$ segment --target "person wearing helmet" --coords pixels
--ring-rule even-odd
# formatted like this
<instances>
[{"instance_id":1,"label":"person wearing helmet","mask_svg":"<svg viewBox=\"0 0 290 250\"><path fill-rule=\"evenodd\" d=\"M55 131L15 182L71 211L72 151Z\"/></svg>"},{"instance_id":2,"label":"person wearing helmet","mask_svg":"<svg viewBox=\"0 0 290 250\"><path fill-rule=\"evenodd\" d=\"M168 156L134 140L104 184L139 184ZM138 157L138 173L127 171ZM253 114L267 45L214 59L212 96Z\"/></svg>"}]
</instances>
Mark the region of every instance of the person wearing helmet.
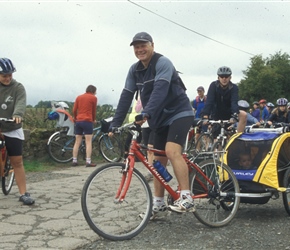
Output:
<instances>
[{"instance_id":1,"label":"person wearing helmet","mask_svg":"<svg viewBox=\"0 0 290 250\"><path fill-rule=\"evenodd\" d=\"M268 119L271 114L274 108L275 107L273 103L269 102L267 102L266 107L269 113Z\"/></svg>"},{"instance_id":2,"label":"person wearing helmet","mask_svg":"<svg viewBox=\"0 0 290 250\"><path fill-rule=\"evenodd\" d=\"M251 113L251 115L257 119L259 122L260 120L260 115L259 102L255 101L253 103L253 109Z\"/></svg>"},{"instance_id":3,"label":"person wearing helmet","mask_svg":"<svg viewBox=\"0 0 290 250\"><path fill-rule=\"evenodd\" d=\"M287 109L287 105L288 101L286 98L279 98L276 103L277 104L277 108L273 109L273 110L267 122L266 126L269 127L274 124L277 123L290 123L290 113Z\"/></svg>"},{"instance_id":4,"label":"person wearing helmet","mask_svg":"<svg viewBox=\"0 0 290 250\"><path fill-rule=\"evenodd\" d=\"M245 111L239 110L238 101L238 86L231 82L231 78L232 72L230 68L226 66L222 66L217 70L218 79L210 84L207 94L207 101L203 110L202 115L203 119L208 119L211 115L214 120L228 120L232 118L238 119L239 121L237 129L238 132L243 132L245 128L247 115Z\"/></svg>"},{"instance_id":5,"label":"person wearing helmet","mask_svg":"<svg viewBox=\"0 0 290 250\"><path fill-rule=\"evenodd\" d=\"M266 123L266 122L269 117L269 112L266 105L267 101L265 99L261 99L259 102L260 108L262 109L261 120L260 118L261 123Z\"/></svg>"},{"instance_id":6,"label":"person wearing helmet","mask_svg":"<svg viewBox=\"0 0 290 250\"><path fill-rule=\"evenodd\" d=\"M25 111L26 105L26 91L23 85L15 80L13 77L13 73L17 70L10 59L6 58L0 58L0 107L0 117L5 118L13 118L14 123L9 123L1 122L1 129L4 136L6 148L8 153L11 164L14 170L16 182L20 193L19 201L23 202L24 205L30 205L34 204L34 200L26 190L26 179L25 172L23 164L23 152L22 150L24 138L24 134L22 126L22 122Z\"/></svg>"},{"instance_id":7,"label":"person wearing helmet","mask_svg":"<svg viewBox=\"0 0 290 250\"><path fill-rule=\"evenodd\" d=\"M249 103L245 100L239 100L238 103L239 109L245 111L247 114L247 121L246 126L251 126L253 125L260 126L259 120L252 116L248 111L249 107L250 107Z\"/></svg>"}]
</instances>

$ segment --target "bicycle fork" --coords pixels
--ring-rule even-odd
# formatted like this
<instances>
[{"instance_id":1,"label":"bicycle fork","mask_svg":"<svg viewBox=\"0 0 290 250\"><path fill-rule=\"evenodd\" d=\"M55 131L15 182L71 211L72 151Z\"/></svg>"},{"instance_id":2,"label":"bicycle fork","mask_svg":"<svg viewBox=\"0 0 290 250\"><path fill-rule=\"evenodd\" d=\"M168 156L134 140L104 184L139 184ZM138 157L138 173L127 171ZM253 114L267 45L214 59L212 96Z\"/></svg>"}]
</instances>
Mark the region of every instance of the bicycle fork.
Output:
<instances>
[{"instance_id":1,"label":"bicycle fork","mask_svg":"<svg viewBox=\"0 0 290 250\"><path fill-rule=\"evenodd\" d=\"M135 161L134 157L132 157L128 156L126 160L125 167L125 168L120 170L120 172L122 175L121 181L115 197L114 203L121 203L124 201L126 194L131 182L133 171L134 168L129 166L131 165L129 164L134 164L130 166L134 166L135 162Z\"/></svg>"}]
</instances>

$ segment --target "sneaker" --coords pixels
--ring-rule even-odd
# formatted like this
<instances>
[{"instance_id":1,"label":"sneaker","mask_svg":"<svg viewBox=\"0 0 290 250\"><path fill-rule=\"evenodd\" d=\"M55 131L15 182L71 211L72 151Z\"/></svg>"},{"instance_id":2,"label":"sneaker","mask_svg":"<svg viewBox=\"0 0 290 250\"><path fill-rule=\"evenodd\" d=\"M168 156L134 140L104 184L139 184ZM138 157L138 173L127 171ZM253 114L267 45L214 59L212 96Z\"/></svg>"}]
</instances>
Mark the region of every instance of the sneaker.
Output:
<instances>
[{"instance_id":1,"label":"sneaker","mask_svg":"<svg viewBox=\"0 0 290 250\"><path fill-rule=\"evenodd\" d=\"M165 204L158 206L153 204L152 210L152 214L150 218L150 220L155 220L153 219L159 218L159 219L161 218L169 215L169 212L166 205ZM139 215L142 219L144 218L145 214L146 213L143 213Z\"/></svg>"},{"instance_id":2,"label":"sneaker","mask_svg":"<svg viewBox=\"0 0 290 250\"><path fill-rule=\"evenodd\" d=\"M180 213L189 212L193 212L195 211L193 199L191 202L186 196L184 196L175 201L173 205L169 205L169 209L172 211Z\"/></svg>"},{"instance_id":3,"label":"sneaker","mask_svg":"<svg viewBox=\"0 0 290 250\"><path fill-rule=\"evenodd\" d=\"M30 194L26 192L25 194L20 196L19 201L23 202L24 205L30 205L34 204L35 201L34 200L31 196L30 198Z\"/></svg>"},{"instance_id":4,"label":"sneaker","mask_svg":"<svg viewBox=\"0 0 290 250\"><path fill-rule=\"evenodd\" d=\"M72 167L74 167L78 166L78 163L77 162L73 162L72 165Z\"/></svg>"},{"instance_id":5,"label":"sneaker","mask_svg":"<svg viewBox=\"0 0 290 250\"><path fill-rule=\"evenodd\" d=\"M149 182L153 180L153 175L150 173L149 172L146 176L145 174L145 178L147 182Z\"/></svg>"},{"instance_id":6,"label":"sneaker","mask_svg":"<svg viewBox=\"0 0 290 250\"><path fill-rule=\"evenodd\" d=\"M86 167L96 167L97 164L91 163L86 163Z\"/></svg>"}]
</instances>

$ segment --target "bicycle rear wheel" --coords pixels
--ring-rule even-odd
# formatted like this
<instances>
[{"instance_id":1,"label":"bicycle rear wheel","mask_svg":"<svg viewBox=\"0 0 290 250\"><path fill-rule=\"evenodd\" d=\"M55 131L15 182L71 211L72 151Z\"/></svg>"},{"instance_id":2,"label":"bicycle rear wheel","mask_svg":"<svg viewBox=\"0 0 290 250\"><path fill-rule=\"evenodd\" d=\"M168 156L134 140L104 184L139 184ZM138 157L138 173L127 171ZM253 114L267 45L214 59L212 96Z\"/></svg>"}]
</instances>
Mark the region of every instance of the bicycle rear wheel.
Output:
<instances>
[{"instance_id":1,"label":"bicycle rear wheel","mask_svg":"<svg viewBox=\"0 0 290 250\"><path fill-rule=\"evenodd\" d=\"M109 162L119 162L122 158L123 150L122 152L122 147L119 141L116 137L117 136L109 137L108 134L105 134L101 136L99 140L99 145L100 153L105 160Z\"/></svg>"},{"instance_id":2,"label":"bicycle rear wheel","mask_svg":"<svg viewBox=\"0 0 290 250\"><path fill-rule=\"evenodd\" d=\"M48 144L48 152L51 158L55 161L61 163L66 163L72 161L72 154L73 148L75 141L75 137L73 136L68 136L66 131L55 132L49 139Z\"/></svg>"},{"instance_id":3,"label":"bicycle rear wheel","mask_svg":"<svg viewBox=\"0 0 290 250\"><path fill-rule=\"evenodd\" d=\"M10 192L12 188L14 181L15 174L13 169L10 163L10 160L8 156L6 151L6 157L4 169L4 176L2 176L2 191L4 195L8 195Z\"/></svg>"},{"instance_id":4,"label":"bicycle rear wheel","mask_svg":"<svg viewBox=\"0 0 290 250\"><path fill-rule=\"evenodd\" d=\"M289 216L290 214L290 193L288 192L283 192L282 194L284 207L286 211L288 214ZM283 180L283 186L286 188L290 188L290 169L287 169L284 175Z\"/></svg>"},{"instance_id":5,"label":"bicycle rear wheel","mask_svg":"<svg viewBox=\"0 0 290 250\"><path fill-rule=\"evenodd\" d=\"M82 190L81 203L84 216L91 229L99 235L110 240L128 240L140 233L146 226L150 218L152 211L152 194L149 185L141 173L135 169L133 171L131 182L124 201L117 201L115 197L121 182L122 178L127 176L127 172L124 172L125 164L121 163L112 163L103 166L95 170L88 178ZM139 216L144 213L144 218Z\"/></svg>"},{"instance_id":6,"label":"bicycle rear wheel","mask_svg":"<svg viewBox=\"0 0 290 250\"><path fill-rule=\"evenodd\" d=\"M196 210L194 214L199 221L208 226L213 227L219 227L227 225L234 217L239 207L240 201L240 197L236 197L234 193L240 193L238 182L233 172L228 166L217 160L210 159L204 161L199 164L201 170L213 184L212 184L197 171L194 169L190 175L191 184L189 184L194 195L206 196L194 199L195 207ZM225 209L225 207L229 207L229 209Z\"/></svg>"}]
</instances>

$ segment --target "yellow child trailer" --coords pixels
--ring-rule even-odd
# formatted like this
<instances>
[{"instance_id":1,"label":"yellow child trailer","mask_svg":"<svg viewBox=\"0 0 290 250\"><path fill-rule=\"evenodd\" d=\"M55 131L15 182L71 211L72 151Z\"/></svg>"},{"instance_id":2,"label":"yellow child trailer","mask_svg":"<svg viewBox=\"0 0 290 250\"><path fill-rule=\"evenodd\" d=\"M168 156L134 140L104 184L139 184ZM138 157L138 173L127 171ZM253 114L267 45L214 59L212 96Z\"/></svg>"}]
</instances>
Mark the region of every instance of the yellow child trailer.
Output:
<instances>
[{"instance_id":1,"label":"yellow child trailer","mask_svg":"<svg viewBox=\"0 0 290 250\"><path fill-rule=\"evenodd\" d=\"M290 135L288 126L284 125L284 127L272 129L257 129L251 128L245 133L240 133L232 136L226 147L226 151L224 155L224 161L233 171L239 183L241 192L240 194L242 203L263 204L267 203L270 199L270 198L277 199L282 192L284 206L286 211L290 216Z\"/></svg>"}]
</instances>

